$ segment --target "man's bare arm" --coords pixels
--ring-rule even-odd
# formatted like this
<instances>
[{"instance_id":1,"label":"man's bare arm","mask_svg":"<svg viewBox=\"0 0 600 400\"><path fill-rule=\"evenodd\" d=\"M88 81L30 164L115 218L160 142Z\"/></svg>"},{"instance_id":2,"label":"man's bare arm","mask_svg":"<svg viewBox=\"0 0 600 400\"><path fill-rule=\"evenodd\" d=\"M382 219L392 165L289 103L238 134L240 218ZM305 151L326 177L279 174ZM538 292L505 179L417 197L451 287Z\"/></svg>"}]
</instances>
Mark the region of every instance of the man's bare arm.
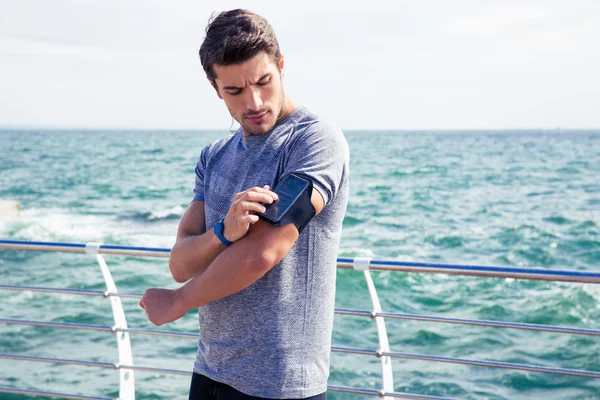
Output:
<instances>
[{"instance_id":1,"label":"man's bare arm","mask_svg":"<svg viewBox=\"0 0 600 400\"><path fill-rule=\"evenodd\" d=\"M140 302L141 306L145 309L151 322L157 325L161 325L178 319L188 311L229 295L239 292L249 286L264 275L284 257L297 239L298 231L294 225L290 224L280 227L275 227L263 221L258 221L246 236L220 253L205 271L188 282L180 288L175 290L163 289L148 289ZM313 191L312 202L317 214L322 210L324 205L323 198L317 191Z\"/></svg>"},{"instance_id":2,"label":"man's bare arm","mask_svg":"<svg viewBox=\"0 0 600 400\"><path fill-rule=\"evenodd\" d=\"M226 247L216 236L213 231L206 232L204 206L204 201L193 201L183 215L178 228L176 243L172 248L169 260L169 268L175 281L182 283L202 273Z\"/></svg>"},{"instance_id":3,"label":"man's bare arm","mask_svg":"<svg viewBox=\"0 0 600 400\"><path fill-rule=\"evenodd\" d=\"M239 292L252 284L266 273L284 257L295 242L298 236L298 232L294 225L290 224L282 227L274 227L263 221L258 221L245 238L236 243L217 257L204 273L191 280L179 289L174 308L186 312L226 296Z\"/></svg>"},{"instance_id":4,"label":"man's bare arm","mask_svg":"<svg viewBox=\"0 0 600 400\"><path fill-rule=\"evenodd\" d=\"M212 231L206 231L204 201L193 201L185 212L179 225L176 243L173 248L169 260L169 268L175 281L182 283L203 273L220 253L227 248ZM262 188L252 188L236 194L224 222L225 226L225 236L229 241L234 242L240 239L247 234L249 224L255 222L259 219L253 212L264 211L264 207L259 203L271 203L276 196L266 185Z\"/></svg>"}]
</instances>

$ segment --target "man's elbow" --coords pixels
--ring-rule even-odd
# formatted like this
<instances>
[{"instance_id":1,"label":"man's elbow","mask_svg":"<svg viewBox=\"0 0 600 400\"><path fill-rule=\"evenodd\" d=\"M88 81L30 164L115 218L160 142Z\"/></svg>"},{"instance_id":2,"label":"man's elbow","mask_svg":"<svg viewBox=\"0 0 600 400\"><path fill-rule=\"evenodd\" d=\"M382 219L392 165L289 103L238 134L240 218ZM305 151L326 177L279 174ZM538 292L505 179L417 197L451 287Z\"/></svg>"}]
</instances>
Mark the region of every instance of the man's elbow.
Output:
<instances>
[{"instance_id":1,"label":"man's elbow","mask_svg":"<svg viewBox=\"0 0 600 400\"><path fill-rule=\"evenodd\" d=\"M179 275L171 270L171 274L175 282L180 283L184 283L188 281L189 279L186 277L182 275Z\"/></svg>"},{"instance_id":2,"label":"man's elbow","mask_svg":"<svg viewBox=\"0 0 600 400\"><path fill-rule=\"evenodd\" d=\"M182 283L186 282L189 278L184 275L181 271L182 271L182 269L179 265L177 258L177 256L172 249L169 259L169 264L168 262L170 273L174 280L178 283Z\"/></svg>"}]
</instances>

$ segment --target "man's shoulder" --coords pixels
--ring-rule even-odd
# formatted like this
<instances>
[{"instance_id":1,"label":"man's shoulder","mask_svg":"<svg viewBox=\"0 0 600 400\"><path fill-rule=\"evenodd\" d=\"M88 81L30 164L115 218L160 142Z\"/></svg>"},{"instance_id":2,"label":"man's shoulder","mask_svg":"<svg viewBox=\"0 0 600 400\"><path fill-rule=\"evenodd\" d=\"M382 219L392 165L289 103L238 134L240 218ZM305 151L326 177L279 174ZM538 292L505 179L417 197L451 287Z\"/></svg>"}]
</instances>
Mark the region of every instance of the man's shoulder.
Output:
<instances>
[{"instance_id":1,"label":"man's shoulder","mask_svg":"<svg viewBox=\"0 0 600 400\"><path fill-rule=\"evenodd\" d=\"M308 139L312 140L319 138L326 140L342 141L346 142L345 136L339 126L333 122L310 111L303 106L294 121L295 127L295 135L297 140L304 140Z\"/></svg>"},{"instance_id":2,"label":"man's shoulder","mask_svg":"<svg viewBox=\"0 0 600 400\"><path fill-rule=\"evenodd\" d=\"M221 150L230 142L236 137L236 134L231 134L224 138L218 139L207 145L202 149L200 156L200 161L205 163L216 154Z\"/></svg>"}]
</instances>

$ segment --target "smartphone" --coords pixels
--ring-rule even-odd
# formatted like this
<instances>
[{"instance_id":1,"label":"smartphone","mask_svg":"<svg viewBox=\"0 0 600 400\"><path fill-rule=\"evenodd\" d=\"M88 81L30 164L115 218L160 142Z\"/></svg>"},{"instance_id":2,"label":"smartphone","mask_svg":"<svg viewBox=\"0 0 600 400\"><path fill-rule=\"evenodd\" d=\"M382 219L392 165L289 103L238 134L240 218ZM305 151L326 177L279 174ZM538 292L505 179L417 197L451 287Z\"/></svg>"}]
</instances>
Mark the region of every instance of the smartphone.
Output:
<instances>
[{"instance_id":1,"label":"smartphone","mask_svg":"<svg viewBox=\"0 0 600 400\"><path fill-rule=\"evenodd\" d=\"M266 210L264 213L258 213L260 215L274 224L278 223L281 219L290 209L303 192L309 187L310 183L309 181L294 174L290 174L282 181L277 185L273 191L277 194L279 199L270 204L265 204Z\"/></svg>"}]
</instances>

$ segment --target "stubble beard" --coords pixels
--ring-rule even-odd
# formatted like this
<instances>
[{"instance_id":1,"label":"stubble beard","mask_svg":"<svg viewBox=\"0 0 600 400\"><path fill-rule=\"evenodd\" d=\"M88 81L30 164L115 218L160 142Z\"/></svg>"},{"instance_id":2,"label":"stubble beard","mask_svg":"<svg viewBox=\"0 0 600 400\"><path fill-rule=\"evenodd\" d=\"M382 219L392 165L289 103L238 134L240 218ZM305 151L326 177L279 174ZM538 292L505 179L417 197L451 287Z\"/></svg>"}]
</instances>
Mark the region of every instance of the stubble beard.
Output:
<instances>
[{"instance_id":1,"label":"stubble beard","mask_svg":"<svg viewBox=\"0 0 600 400\"><path fill-rule=\"evenodd\" d=\"M266 120L262 123L265 125L253 126L249 126L249 124L241 123L240 124L245 132L250 136L256 136L260 135L265 134L271 131L276 124L277 121L270 121L272 113L268 112ZM245 121L245 116L244 119Z\"/></svg>"}]
</instances>

